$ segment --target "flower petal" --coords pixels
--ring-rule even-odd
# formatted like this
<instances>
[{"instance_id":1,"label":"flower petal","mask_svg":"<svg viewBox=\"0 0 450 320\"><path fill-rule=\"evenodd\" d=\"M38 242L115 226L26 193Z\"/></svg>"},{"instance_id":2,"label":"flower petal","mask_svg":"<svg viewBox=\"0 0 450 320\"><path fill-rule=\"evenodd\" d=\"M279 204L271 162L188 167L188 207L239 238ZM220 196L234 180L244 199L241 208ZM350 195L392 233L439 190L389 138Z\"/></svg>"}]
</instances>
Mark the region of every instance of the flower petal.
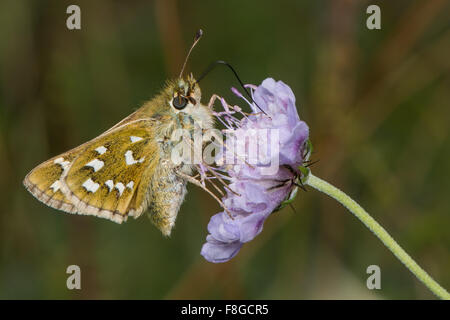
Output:
<instances>
[{"instance_id":1,"label":"flower petal","mask_svg":"<svg viewBox=\"0 0 450 320\"><path fill-rule=\"evenodd\" d=\"M239 251L243 244L237 241L229 243L225 243L220 241L215 240L212 236L208 235L206 240L208 241L202 246L201 255L208 261L215 263L222 263L227 261L233 258Z\"/></svg>"}]
</instances>

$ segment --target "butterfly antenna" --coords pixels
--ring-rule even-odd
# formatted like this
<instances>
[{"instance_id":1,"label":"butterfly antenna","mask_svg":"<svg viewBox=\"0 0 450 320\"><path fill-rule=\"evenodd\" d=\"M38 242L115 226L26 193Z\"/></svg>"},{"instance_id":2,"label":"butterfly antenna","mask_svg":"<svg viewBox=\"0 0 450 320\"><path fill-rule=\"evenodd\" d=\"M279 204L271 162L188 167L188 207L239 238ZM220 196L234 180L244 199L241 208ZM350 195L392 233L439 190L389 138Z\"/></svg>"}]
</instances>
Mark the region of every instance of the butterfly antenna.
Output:
<instances>
[{"instance_id":1,"label":"butterfly antenna","mask_svg":"<svg viewBox=\"0 0 450 320\"><path fill-rule=\"evenodd\" d=\"M180 73L179 78L181 78L188 60L189 56L190 56L191 52L196 45L200 39L202 37L203 33L202 29L199 29L196 33L194 37L193 43L186 57Z\"/></svg>"},{"instance_id":2,"label":"butterfly antenna","mask_svg":"<svg viewBox=\"0 0 450 320\"><path fill-rule=\"evenodd\" d=\"M220 60L217 60L209 65L207 69L202 73L196 82L197 83L198 83L210 72L218 65L224 65L228 67L231 70L238 81L241 87L242 87L246 94L250 99L256 105L260 111L267 115L267 113L256 103L248 90L244 85L240 78L235 70L228 62Z\"/></svg>"}]
</instances>

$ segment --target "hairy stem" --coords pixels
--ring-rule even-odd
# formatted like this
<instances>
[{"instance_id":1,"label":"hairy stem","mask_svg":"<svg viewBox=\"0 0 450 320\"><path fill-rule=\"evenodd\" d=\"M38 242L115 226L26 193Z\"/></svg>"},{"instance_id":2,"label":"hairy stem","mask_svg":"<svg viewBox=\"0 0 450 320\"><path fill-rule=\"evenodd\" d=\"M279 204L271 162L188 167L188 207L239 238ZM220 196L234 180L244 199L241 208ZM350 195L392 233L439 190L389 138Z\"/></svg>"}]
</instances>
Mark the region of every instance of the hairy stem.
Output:
<instances>
[{"instance_id":1,"label":"hairy stem","mask_svg":"<svg viewBox=\"0 0 450 320\"><path fill-rule=\"evenodd\" d=\"M351 212L367 226L384 244L404 265L438 297L442 299L450 300L450 294L442 287L424 270L407 254L379 223L374 220L360 205L340 190L327 182L309 173L305 179L304 183L322 192L335 199L339 202Z\"/></svg>"}]
</instances>

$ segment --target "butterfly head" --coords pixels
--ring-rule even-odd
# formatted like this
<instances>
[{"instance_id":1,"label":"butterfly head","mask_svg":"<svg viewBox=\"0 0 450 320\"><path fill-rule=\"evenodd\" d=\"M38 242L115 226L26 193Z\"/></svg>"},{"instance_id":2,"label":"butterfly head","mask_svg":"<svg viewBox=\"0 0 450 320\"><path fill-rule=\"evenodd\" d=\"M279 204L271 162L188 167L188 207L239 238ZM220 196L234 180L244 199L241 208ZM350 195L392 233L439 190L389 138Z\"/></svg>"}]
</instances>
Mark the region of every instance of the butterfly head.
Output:
<instances>
[{"instance_id":1,"label":"butterfly head","mask_svg":"<svg viewBox=\"0 0 450 320\"><path fill-rule=\"evenodd\" d=\"M172 109L176 113L181 112L190 113L191 109L196 107L200 102L201 96L201 92L199 87L192 75L185 79L181 78L175 81L171 87L171 94L169 98L170 99L169 103Z\"/></svg>"}]
</instances>

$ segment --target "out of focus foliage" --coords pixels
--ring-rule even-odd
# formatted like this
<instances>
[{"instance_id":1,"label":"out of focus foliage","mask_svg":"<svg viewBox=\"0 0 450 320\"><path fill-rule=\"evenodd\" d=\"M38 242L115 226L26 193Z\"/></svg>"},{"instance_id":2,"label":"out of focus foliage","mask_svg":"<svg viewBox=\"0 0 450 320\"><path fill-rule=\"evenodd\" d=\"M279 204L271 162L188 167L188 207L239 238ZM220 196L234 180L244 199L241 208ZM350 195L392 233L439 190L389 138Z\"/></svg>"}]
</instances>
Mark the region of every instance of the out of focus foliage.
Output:
<instances>
[{"instance_id":1,"label":"out of focus foliage","mask_svg":"<svg viewBox=\"0 0 450 320\"><path fill-rule=\"evenodd\" d=\"M198 76L210 62L219 59L231 62L245 82L257 84L269 76L289 84L295 92L301 117L309 124L315 151L312 160L321 160L311 168L314 173L340 187L360 202L438 282L450 289L450 161L450 86L449 67L450 43L449 2L444 0L392 1L174 1L46 1L2 0L0 8L0 298L69 298L174 298L295 299L332 298L375 299L434 298L361 223L335 202L314 191L300 193L294 203L295 213L288 207L268 218L261 235L249 244L229 263L217 265L206 262L199 254L209 217L220 209L218 205L198 188L191 186L171 239L164 238L145 216L122 225L91 217L62 214L43 205L26 192L21 183L26 173L40 162L96 136L116 123L158 92L166 79L177 75L194 33L201 26L205 35L192 55L187 70ZM219 67L201 82L205 104L214 92L236 102L228 88L238 85L231 73ZM71 31L66 28L66 6L75 3L81 7L82 30ZM82 290L69 291L66 287L66 267L73 264L81 266ZM366 287L366 267L379 264L382 274L382 290L369 291ZM370 3L381 6L382 30L366 29L366 8Z\"/></svg>"}]
</instances>

